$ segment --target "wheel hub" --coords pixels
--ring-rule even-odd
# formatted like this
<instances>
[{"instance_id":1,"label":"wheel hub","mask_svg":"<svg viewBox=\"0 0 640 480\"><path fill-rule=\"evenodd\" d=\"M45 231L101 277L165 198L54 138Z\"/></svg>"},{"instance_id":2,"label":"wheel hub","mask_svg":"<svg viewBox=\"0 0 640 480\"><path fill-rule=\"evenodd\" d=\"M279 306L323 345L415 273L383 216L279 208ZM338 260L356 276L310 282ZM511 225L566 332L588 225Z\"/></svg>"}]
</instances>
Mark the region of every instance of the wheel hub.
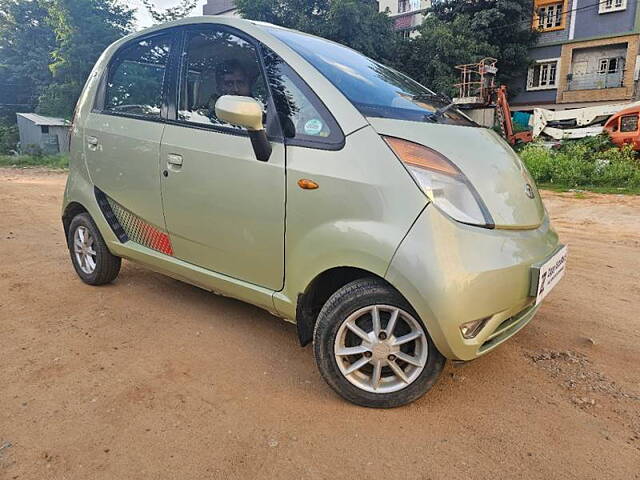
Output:
<instances>
[{"instance_id":1,"label":"wheel hub","mask_svg":"<svg viewBox=\"0 0 640 480\"><path fill-rule=\"evenodd\" d=\"M389 355L398 351L400 347L392 345L390 338L386 340L380 341L378 340L376 344L373 345L371 349L372 353L372 358L375 360L384 360L386 361Z\"/></svg>"}]
</instances>

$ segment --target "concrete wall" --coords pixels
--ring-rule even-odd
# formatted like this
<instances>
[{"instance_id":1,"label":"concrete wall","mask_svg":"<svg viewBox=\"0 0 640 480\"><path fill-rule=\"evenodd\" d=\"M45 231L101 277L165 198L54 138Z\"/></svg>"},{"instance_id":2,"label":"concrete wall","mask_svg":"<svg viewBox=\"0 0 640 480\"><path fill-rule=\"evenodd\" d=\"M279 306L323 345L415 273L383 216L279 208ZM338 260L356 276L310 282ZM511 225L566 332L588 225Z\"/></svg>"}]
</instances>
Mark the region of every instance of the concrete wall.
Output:
<instances>
[{"instance_id":1,"label":"concrete wall","mask_svg":"<svg viewBox=\"0 0 640 480\"><path fill-rule=\"evenodd\" d=\"M234 0L208 0L206 4L203 7L203 15L217 15L221 14L225 16L230 16L239 17L235 9L235 4Z\"/></svg>"},{"instance_id":2,"label":"concrete wall","mask_svg":"<svg viewBox=\"0 0 640 480\"><path fill-rule=\"evenodd\" d=\"M551 43L567 41L569 37L570 26L572 18L573 12L570 11L574 9L571 7L572 3L579 0L567 0L563 9L565 11L564 28L556 30L541 32L538 37L538 45L542 46ZM591 2L595 0L587 0Z\"/></svg>"},{"instance_id":3,"label":"concrete wall","mask_svg":"<svg viewBox=\"0 0 640 480\"><path fill-rule=\"evenodd\" d=\"M36 125L31 121L21 116L17 116L17 121L20 139L20 151L27 151L30 146L35 146L41 148L42 135L40 126Z\"/></svg>"},{"instance_id":4,"label":"concrete wall","mask_svg":"<svg viewBox=\"0 0 640 480\"><path fill-rule=\"evenodd\" d=\"M511 96L510 103L514 105L533 104L554 103L556 99L557 93L557 89L526 91L528 72L524 72L518 85L520 90L515 96ZM562 45L556 45L554 46L536 47L529 52L531 60L539 60L551 58L557 58L561 57Z\"/></svg>"},{"instance_id":5,"label":"concrete wall","mask_svg":"<svg viewBox=\"0 0 640 480\"><path fill-rule=\"evenodd\" d=\"M379 11L383 12L388 8L391 15L398 13L398 0L381 0L378 2L379 6ZM417 10L431 7L431 0L410 0L411 10Z\"/></svg>"},{"instance_id":6,"label":"concrete wall","mask_svg":"<svg viewBox=\"0 0 640 480\"><path fill-rule=\"evenodd\" d=\"M65 153L69 152L69 148L70 128L68 127L56 126L49 127L49 134L58 136L59 153Z\"/></svg>"},{"instance_id":7,"label":"concrete wall","mask_svg":"<svg viewBox=\"0 0 640 480\"><path fill-rule=\"evenodd\" d=\"M615 12L604 13L600 14L598 7L589 8L585 8L576 12L575 32L574 39L588 38L597 36L612 35L633 31L638 0L627 0L627 5L626 10ZM574 4L577 4L577 8L582 8L599 2L591 0L573 0Z\"/></svg>"},{"instance_id":8,"label":"concrete wall","mask_svg":"<svg viewBox=\"0 0 640 480\"><path fill-rule=\"evenodd\" d=\"M612 101L629 100L633 97L634 85L634 73L639 45L639 36L637 34L627 36L581 42L569 43L562 46L561 62L559 71L557 103L567 103L601 101ZM569 91L567 76L570 72L572 61L574 54L579 54L582 49L596 49L620 44L625 42L627 46L625 61L625 67L623 87L617 88L573 90Z\"/></svg>"}]
</instances>

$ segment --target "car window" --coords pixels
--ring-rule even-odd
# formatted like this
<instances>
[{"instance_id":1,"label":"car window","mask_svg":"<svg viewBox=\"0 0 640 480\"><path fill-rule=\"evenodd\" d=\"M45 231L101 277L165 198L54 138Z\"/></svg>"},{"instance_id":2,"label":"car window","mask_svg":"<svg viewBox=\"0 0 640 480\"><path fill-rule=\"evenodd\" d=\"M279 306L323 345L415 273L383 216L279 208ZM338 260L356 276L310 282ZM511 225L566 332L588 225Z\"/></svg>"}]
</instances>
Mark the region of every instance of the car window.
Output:
<instances>
[{"instance_id":1,"label":"car window","mask_svg":"<svg viewBox=\"0 0 640 480\"><path fill-rule=\"evenodd\" d=\"M305 87L292 70L280 57L267 47L263 47L263 56L269 84L285 138L304 138L313 139L330 137L332 131L329 122L325 120L312 101L301 89Z\"/></svg>"},{"instance_id":2,"label":"car window","mask_svg":"<svg viewBox=\"0 0 640 480\"><path fill-rule=\"evenodd\" d=\"M344 139L343 134L336 122L325 106L312 91L308 85L303 81L283 59L266 46L262 46L262 52L267 78L274 104L276 108L284 138L301 141L301 145L310 142L317 148L325 148L340 147Z\"/></svg>"},{"instance_id":3,"label":"car window","mask_svg":"<svg viewBox=\"0 0 640 480\"><path fill-rule=\"evenodd\" d=\"M125 47L118 53L109 69L106 86L104 110L114 112L155 118L160 116L163 93L163 86L171 43L171 34L166 34L140 40Z\"/></svg>"},{"instance_id":4,"label":"car window","mask_svg":"<svg viewBox=\"0 0 640 480\"><path fill-rule=\"evenodd\" d=\"M210 27L205 29L188 32L179 99L178 120L197 124L221 126L240 129L217 118L215 111L215 103L222 95L236 95L253 97L261 103L266 117L267 90L255 47L243 39L223 29Z\"/></svg>"},{"instance_id":5,"label":"car window","mask_svg":"<svg viewBox=\"0 0 640 480\"><path fill-rule=\"evenodd\" d=\"M632 115L625 115L620 118L620 132L634 132L638 130L638 117L637 113Z\"/></svg>"}]
</instances>

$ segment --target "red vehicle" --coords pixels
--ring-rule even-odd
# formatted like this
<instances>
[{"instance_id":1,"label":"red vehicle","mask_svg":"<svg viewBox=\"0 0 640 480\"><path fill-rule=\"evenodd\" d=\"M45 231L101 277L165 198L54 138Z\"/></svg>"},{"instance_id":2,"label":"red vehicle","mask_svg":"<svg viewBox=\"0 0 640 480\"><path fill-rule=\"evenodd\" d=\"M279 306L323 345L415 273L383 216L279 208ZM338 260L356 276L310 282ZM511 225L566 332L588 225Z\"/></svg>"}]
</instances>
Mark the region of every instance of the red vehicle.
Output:
<instances>
[{"instance_id":1,"label":"red vehicle","mask_svg":"<svg viewBox=\"0 0 640 480\"><path fill-rule=\"evenodd\" d=\"M640 150L640 137L639 126L640 106L637 105L620 111L607 120L604 127L604 131L608 132L614 144L620 147L627 144L632 145L633 149L637 151Z\"/></svg>"}]
</instances>

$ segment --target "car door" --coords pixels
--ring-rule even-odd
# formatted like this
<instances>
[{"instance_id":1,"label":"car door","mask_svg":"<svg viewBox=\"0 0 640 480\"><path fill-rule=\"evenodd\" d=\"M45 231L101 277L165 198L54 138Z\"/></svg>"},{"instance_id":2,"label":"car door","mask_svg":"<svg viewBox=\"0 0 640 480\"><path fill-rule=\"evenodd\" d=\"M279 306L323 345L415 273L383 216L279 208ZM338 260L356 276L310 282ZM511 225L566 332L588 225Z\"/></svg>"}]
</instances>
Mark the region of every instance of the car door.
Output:
<instances>
[{"instance_id":1,"label":"car door","mask_svg":"<svg viewBox=\"0 0 640 480\"><path fill-rule=\"evenodd\" d=\"M173 33L166 32L135 39L125 45L114 55L102 79L94 107L87 117L84 134L84 149L88 168L94 185L105 194L116 212L126 217L125 228L134 224L150 231L165 229L161 197L159 160L160 144L164 128L161 116L163 105L163 92L168 69L170 53L174 39ZM143 238L129 235L131 240L146 244Z\"/></svg>"},{"instance_id":2,"label":"car door","mask_svg":"<svg viewBox=\"0 0 640 480\"><path fill-rule=\"evenodd\" d=\"M282 141L272 141L273 152L267 162L257 161L246 130L225 123L216 117L214 106L218 97L225 94L251 96L263 102L266 110L270 100L258 52L252 40L237 30L222 26L209 24L185 29L176 95L177 103L172 121L166 125L161 145L162 191L165 218L175 257L198 266L275 291L283 286L284 270L285 152ZM277 118L273 112L267 112L267 124L277 125Z\"/></svg>"}]
</instances>

